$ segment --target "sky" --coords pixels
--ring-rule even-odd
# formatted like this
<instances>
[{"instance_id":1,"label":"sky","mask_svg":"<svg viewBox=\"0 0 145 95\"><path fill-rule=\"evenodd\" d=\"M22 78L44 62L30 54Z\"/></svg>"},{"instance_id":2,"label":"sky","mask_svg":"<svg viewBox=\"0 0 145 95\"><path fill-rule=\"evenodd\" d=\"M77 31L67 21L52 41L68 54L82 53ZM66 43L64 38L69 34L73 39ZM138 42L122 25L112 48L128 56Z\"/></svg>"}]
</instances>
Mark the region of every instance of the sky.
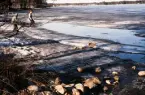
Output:
<instances>
[{"instance_id":1,"label":"sky","mask_svg":"<svg viewBox=\"0 0 145 95\"><path fill-rule=\"evenodd\" d=\"M103 1L107 2L111 2L124 1L138 1L136 0L46 0L48 4L49 3L94 3L105 2Z\"/></svg>"}]
</instances>

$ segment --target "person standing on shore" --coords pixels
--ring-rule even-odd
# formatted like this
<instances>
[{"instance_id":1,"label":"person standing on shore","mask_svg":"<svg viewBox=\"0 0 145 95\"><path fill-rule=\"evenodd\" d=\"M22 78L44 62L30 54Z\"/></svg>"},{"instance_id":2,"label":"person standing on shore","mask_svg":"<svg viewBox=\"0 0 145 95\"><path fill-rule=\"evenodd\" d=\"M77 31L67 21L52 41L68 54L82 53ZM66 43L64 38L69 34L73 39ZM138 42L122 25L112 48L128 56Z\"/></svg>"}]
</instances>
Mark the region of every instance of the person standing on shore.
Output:
<instances>
[{"instance_id":1,"label":"person standing on shore","mask_svg":"<svg viewBox=\"0 0 145 95\"><path fill-rule=\"evenodd\" d=\"M16 13L12 18L11 22L13 25L13 32L17 31L15 32L18 33L19 32L18 25L18 13Z\"/></svg>"},{"instance_id":2,"label":"person standing on shore","mask_svg":"<svg viewBox=\"0 0 145 95\"><path fill-rule=\"evenodd\" d=\"M28 17L30 21L30 27L35 24L35 23L34 19L33 21L32 10L30 10L29 13Z\"/></svg>"}]
</instances>

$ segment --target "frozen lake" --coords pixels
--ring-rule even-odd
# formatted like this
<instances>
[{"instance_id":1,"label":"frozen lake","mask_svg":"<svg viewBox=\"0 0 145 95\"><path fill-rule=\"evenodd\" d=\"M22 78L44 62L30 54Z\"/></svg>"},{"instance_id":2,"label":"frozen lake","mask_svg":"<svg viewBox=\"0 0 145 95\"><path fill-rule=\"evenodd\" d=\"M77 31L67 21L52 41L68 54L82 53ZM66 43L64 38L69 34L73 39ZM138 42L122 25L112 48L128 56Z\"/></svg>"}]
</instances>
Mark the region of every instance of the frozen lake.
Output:
<instances>
[{"instance_id":1,"label":"frozen lake","mask_svg":"<svg viewBox=\"0 0 145 95\"><path fill-rule=\"evenodd\" d=\"M115 42L118 42L124 44L136 46L140 47L144 47L145 49L145 38L141 37L137 37L133 31L134 30L127 30L115 29L101 28L97 28L82 26L73 25L69 24L57 23L50 23L43 25L42 28L45 28L50 30L57 31L61 33L72 35L81 36L95 38L104 39L111 40Z\"/></svg>"},{"instance_id":2,"label":"frozen lake","mask_svg":"<svg viewBox=\"0 0 145 95\"><path fill-rule=\"evenodd\" d=\"M135 61L144 62L145 62L145 60L141 58L145 56L142 55L145 55L145 39L144 37L140 37L136 36L134 31L132 30L115 29L101 28L95 28L83 26L71 25L72 24L55 23L49 23L44 25L40 28L44 28L50 30L57 31L57 32L65 34L78 36L92 38L99 39L103 39L108 40L119 43L123 46L117 51L127 52L126 53L136 54L137 55L138 53L138 58L135 59ZM120 57L122 58L126 58L131 59L131 57L134 61L134 57L135 56L129 57L124 54L125 55L120 55L125 57Z\"/></svg>"},{"instance_id":3,"label":"frozen lake","mask_svg":"<svg viewBox=\"0 0 145 95\"><path fill-rule=\"evenodd\" d=\"M140 26L137 27L132 29L117 29L103 28L89 27L84 25L80 25L64 22L66 23L57 22L53 22L51 23L47 23L40 27L43 28L50 30L56 31L60 33L71 35L93 38L98 39L103 39L108 40L119 43L123 46L117 51L120 51L124 53L112 54L113 55L114 55L124 59L131 59L138 62L144 63L145 61L145 37L141 37L136 35L142 33L143 35L145 34L145 30L144 29L140 29ZM95 15L93 14L97 15L97 13L101 12L107 14L106 16L106 19L108 17L108 19L112 20L113 16L109 16L108 15L108 14L112 14L116 16L114 17L119 21L118 26L122 24L122 23L126 25L127 28L127 25L125 24L132 24L131 21L133 21L133 17L135 21L140 21L144 22L145 21L144 16L145 18L145 5L143 4L135 4L131 5L113 5L105 6L107 5L95 6L87 6L63 7L58 7L58 9L61 8L65 8L72 12L82 12L84 13ZM93 19L93 16L90 15L90 18ZM126 22L124 21L127 20L128 22ZM104 14L103 18L105 16ZM139 57L134 57L137 56ZM99 13L98 15L100 15ZM126 18L123 18L124 17Z\"/></svg>"}]
</instances>

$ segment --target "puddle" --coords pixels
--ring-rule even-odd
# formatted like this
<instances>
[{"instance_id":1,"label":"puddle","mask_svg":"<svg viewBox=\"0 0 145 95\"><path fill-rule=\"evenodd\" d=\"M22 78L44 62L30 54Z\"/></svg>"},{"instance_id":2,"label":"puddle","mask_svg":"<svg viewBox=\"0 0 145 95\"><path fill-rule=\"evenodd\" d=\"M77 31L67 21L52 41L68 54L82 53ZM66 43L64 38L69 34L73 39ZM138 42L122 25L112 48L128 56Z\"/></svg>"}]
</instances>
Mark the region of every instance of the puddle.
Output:
<instances>
[{"instance_id":1,"label":"puddle","mask_svg":"<svg viewBox=\"0 0 145 95\"><path fill-rule=\"evenodd\" d=\"M96 28L83 26L73 25L65 23L50 23L46 24L40 27L43 28L50 30L57 31L57 32L65 34L78 36L85 37L93 38L98 39L103 39L113 41L119 43L123 44L122 45L122 49L121 47L119 51L127 52L124 54L120 54L115 56L120 56L120 58L128 58L129 56L129 59L134 59L135 54L137 57L137 52L138 54L142 54L142 56L145 56L145 39L144 37L140 37L135 35L137 31L133 30L126 30L116 29L100 28ZM138 60L141 60L141 57L138 56L140 58L138 58L134 61L145 62L145 60L140 61ZM131 53L133 54L130 54Z\"/></svg>"},{"instance_id":2,"label":"puddle","mask_svg":"<svg viewBox=\"0 0 145 95\"><path fill-rule=\"evenodd\" d=\"M138 53L145 54L145 47L141 47L133 46L129 45L131 46L127 45L124 45L121 49L120 47L120 51L129 52L134 53Z\"/></svg>"},{"instance_id":3,"label":"puddle","mask_svg":"<svg viewBox=\"0 0 145 95\"><path fill-rule=\"evenodd\" d=\"M115 53L117 54L112 53L108 55L112 56L116 56L122 59L131 59L136 62L143 63L145 62L145 55L141 54L137 54L123 53Z\"/></svg>"}]
</instances>

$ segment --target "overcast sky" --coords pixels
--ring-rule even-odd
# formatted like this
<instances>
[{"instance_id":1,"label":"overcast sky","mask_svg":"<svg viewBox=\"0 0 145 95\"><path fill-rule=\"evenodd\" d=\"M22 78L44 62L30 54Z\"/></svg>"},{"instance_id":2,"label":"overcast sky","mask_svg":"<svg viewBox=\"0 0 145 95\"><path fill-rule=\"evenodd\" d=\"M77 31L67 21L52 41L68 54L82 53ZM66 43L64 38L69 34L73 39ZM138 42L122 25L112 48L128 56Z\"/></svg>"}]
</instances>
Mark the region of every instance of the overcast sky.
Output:
<instances>
[{"instance_id":1,"label":"overcast sky","mask_svg":"<svg viewBox=\"0 0 145 95\"><path fill-rule=\"evenodd\" d=\"M105 2L103 1L108 2L122 1L138 1L136 0L47 0L48 3L54 3L52 2L57 3L94 3Z\"/></svg>"}]
</instances>

